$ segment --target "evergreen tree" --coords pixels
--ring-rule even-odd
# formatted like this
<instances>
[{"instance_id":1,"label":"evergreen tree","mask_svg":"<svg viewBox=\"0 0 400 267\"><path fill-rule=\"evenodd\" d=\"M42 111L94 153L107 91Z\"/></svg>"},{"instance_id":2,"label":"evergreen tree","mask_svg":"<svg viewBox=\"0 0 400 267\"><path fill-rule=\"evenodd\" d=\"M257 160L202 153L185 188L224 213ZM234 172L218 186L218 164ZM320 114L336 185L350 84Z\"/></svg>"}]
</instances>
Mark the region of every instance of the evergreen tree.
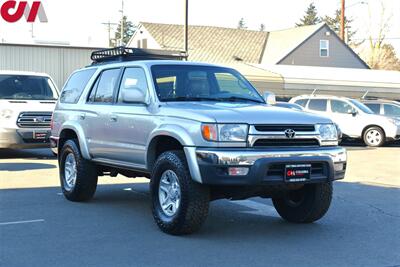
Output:
<instances>
[{"instance_id":1,"label":"evergreen tree","mask_svg":"<svg viewBox=\"0 0 400 267\"><path fill-rule=\"evenodd\" d=\"M121 35L121 23L120 21L115 32L114 46L120 45L124 45L127 44L133 35L136 29L136 26L130 21L128 21L126 16L124 16L123 19L123 42L122 44L120 43Z\"/></svg>"},{"instance_id":2,"label":"evergreen tree","mask_svg":"<svg viewBox=\"0 0 400 267\"><path fill-rule=\"evenodd\" d=\"M341 25L340 27L341 21L341 11L339 8L337 11L336 9L334 16L330 17L331 16L324 16L323 20L336 34L340 35L340 31ZM350 42L352 41L352 37L356 34L356 31L353 31L352 28L351 24L353 21L353 19L348 19L345 15L345 31L347 34L347 41Z\"/></svg>"},{"instance_id":3,"label":"evergreen tree","mask_svg":"<svg viewBox=\"0 0 400 267\"><path fill-rule=\"evenodd\" d=\"M308 7L303 18L301 18L299 23L296 23L296 27L310 25L315 25L321 22L321 20L318 16L316 7L314 3L312 1Z\"/></svg>"}]
</instances>

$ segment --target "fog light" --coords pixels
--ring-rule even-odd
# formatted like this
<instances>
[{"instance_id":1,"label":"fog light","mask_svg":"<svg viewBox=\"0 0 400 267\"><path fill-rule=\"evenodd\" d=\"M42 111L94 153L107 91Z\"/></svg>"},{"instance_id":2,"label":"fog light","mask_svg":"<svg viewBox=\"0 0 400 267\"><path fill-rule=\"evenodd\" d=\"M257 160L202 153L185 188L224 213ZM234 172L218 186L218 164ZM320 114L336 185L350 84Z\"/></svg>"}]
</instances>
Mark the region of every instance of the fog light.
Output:
<instances>
[{"instance_id":1,"label":"fog light","mask_svg":"<svg viewBox=\"0 0 400 267\"><path fill-rule=\"evenodd\" d=\"M231 176L243 176L248 174L249 170L249 168L237 167L231 167L229 168L228 169L228 174Z\"/></svg>"},{"instance_id":2,"label":"fog light","mask_svg":"<svg viewBox=\"0 0 400 267\"><path fill-rule=\"evenodd\" d=\"M337 171L343 171L344 169L344 164L342 163L335 163L334 166L334 170Z\"/></svg>"}]
</instances>

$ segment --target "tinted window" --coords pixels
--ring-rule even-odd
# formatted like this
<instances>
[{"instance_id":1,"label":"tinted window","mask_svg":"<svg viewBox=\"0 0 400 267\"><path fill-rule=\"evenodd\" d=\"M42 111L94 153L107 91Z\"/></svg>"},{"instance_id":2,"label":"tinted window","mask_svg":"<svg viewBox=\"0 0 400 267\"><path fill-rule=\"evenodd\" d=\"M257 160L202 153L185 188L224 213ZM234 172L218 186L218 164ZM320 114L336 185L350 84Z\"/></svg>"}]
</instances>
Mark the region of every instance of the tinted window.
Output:
<instances>
[{"instance_id":1,"label":"tinted window","mask_svg":"<svg viewBox=\"0 0 400 267\"><path fill-rule=\"evenodd\" d=\"M327 100L325 99L311 99L308 106L308 109L318 111L326 111L327 107Z\"/></svg>"},{"instance_id":2,"label":"tinted window","mask_svg":"<svg viewBox=\"0 0 400 267\"><path fill-rule=\"evenodd\" d=\"M88 82L93 75L96 70L94 69L87 69L89 70L84 70L74 73L69 79L65 85L62 91L60 98L60 102L63 103L77 103L82 93Z\"/></svg>"},{"instance_id":3,"label":"tinted window","mask_svg":"<svg viewBox=\"0 0 400 267\"><path fill-rule=\"evenodd\" d=\"M206 100L215 101L250 101L264 103L264 101L252 85L239 73L232 69L218 67L194 65L160 65L151 67L156 90L160 101L202 101Z\"/></svg>"},{"instance_id":4,"label":"tinted window","mask_svg":"<svg viewBox=\"0 0 400 267\"><path fill-rule=\"evenodd\" d=\"M145 72L140 68L127 68L124 73L120 87L119 98L119 102L122 102L122 94L123 90L138 89L142 91L144 95L147 95L148 89L146 77Z\"/></svg>"},{"instance_id":5,"label":"tinted window","mask_svg":"<svg viewBox=\"0 0 400 267\"><path fill-rule=\"evenodd\" d=\"M0 75L0 99L6 99L29 100L56 100L58 96L57 96L55 87L51 81L48 77L33 76L23 75Z\"/></svg>"},{"instance_id":6,"label":"tinted window","mask_svg":"<svg viewBox=\"0 0 400 267\"><path fill-rule=\"evenodd\" d=\"M100 77L92 90L91 97L88 99L94 102L101 103L112 103L113 101L113 95L115 87L119 77L120 69L109 69L111 70L107 70L103 71ZM94 90L95 90L95 94L93 91ZM94 98L93 96L93 92L94 94Z\"/></svg>"},{"instance_id":7,"label":"tinted window","mask_svg":"<svg viewBox=\"0 0 400 267\"><path fill-rule=\"evenodd\" d=\"M349 104L343 101L337 100L331 100L331 109L333 113L351 114L353 111L354 110L352 106Z\"/></svg>"},{"instance_id":8,"label":"tinted window","mask_svg":"<svg viewBox=\"0 0 400 267\"><path fill-rule=\"evenodd\" d=\"M308 99L298 99L300 100L296 100L295 103L303 107L305 107L307 103Z\"/></svg>"},{"instance_id":9,"label":"tinted window","mask_svg":"<svg viewBox=\"0 0 400 267\"><path fill-rule=\"evenodd\" d=\"M396 117L400 116L400 106L393 105L389 104L384 104L384 114L390 116L396 116Z\"/></svg>"},{"instance_id":10,"label":"tinted window","mask_svg":"<svg viewBox=\"0 0 400 267\"><path fill-rule=\"evenodd\" d=\"M365 103L366 106L370 109L376 114L380 114L380 104Z\"/></svg>"}]
</instances>

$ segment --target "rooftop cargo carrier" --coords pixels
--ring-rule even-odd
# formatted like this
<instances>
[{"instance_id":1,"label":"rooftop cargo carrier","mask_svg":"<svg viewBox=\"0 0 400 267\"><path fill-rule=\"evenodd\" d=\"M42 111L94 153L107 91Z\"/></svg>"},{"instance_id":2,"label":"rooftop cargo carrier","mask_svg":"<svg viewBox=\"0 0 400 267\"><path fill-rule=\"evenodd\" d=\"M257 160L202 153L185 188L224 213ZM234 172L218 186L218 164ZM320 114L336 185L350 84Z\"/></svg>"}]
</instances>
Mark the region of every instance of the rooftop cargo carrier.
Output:
<instances>
[{"instance_id":1,"label":"rooftop cargo carrier","mask_svg":"<svg viewBox=\"0 0 400 267\"><path fill-rule=\"evenodd\" d=\"M147 60L183 60L187 58L186 53L181 51L174 51L160 50L150 49L130 48L121 46L119 47L99 50L92 52L91 57L93 64L105 63L120 62L128 61Z\"/></svg>"}]
</instances>

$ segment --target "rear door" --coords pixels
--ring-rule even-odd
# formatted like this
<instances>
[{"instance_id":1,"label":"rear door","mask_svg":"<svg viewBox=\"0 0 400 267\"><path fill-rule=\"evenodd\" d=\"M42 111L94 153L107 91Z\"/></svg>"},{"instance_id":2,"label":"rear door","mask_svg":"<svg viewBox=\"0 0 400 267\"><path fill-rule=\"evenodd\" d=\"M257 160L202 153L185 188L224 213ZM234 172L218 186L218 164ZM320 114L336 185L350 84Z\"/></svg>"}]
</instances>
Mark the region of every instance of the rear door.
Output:
<instances>
[{"instance_id":1,"label":"rear door","mask_svg":"<svg viewBox=\"0 0 400 267\"><path fill-rule=\"evenodd\" d=\"M90 154L95 158L107 158L114 149L111 142L113 139L113 132L112 127L114 126L113 121L111 121L110 115L113 105L114 98L120 76L121 68L115 68L113 69L108 69L101 72L92 88L87 100L88 108L86 113L84 114L86 123L86 135Z\"/></svg>"}]
</instances>

